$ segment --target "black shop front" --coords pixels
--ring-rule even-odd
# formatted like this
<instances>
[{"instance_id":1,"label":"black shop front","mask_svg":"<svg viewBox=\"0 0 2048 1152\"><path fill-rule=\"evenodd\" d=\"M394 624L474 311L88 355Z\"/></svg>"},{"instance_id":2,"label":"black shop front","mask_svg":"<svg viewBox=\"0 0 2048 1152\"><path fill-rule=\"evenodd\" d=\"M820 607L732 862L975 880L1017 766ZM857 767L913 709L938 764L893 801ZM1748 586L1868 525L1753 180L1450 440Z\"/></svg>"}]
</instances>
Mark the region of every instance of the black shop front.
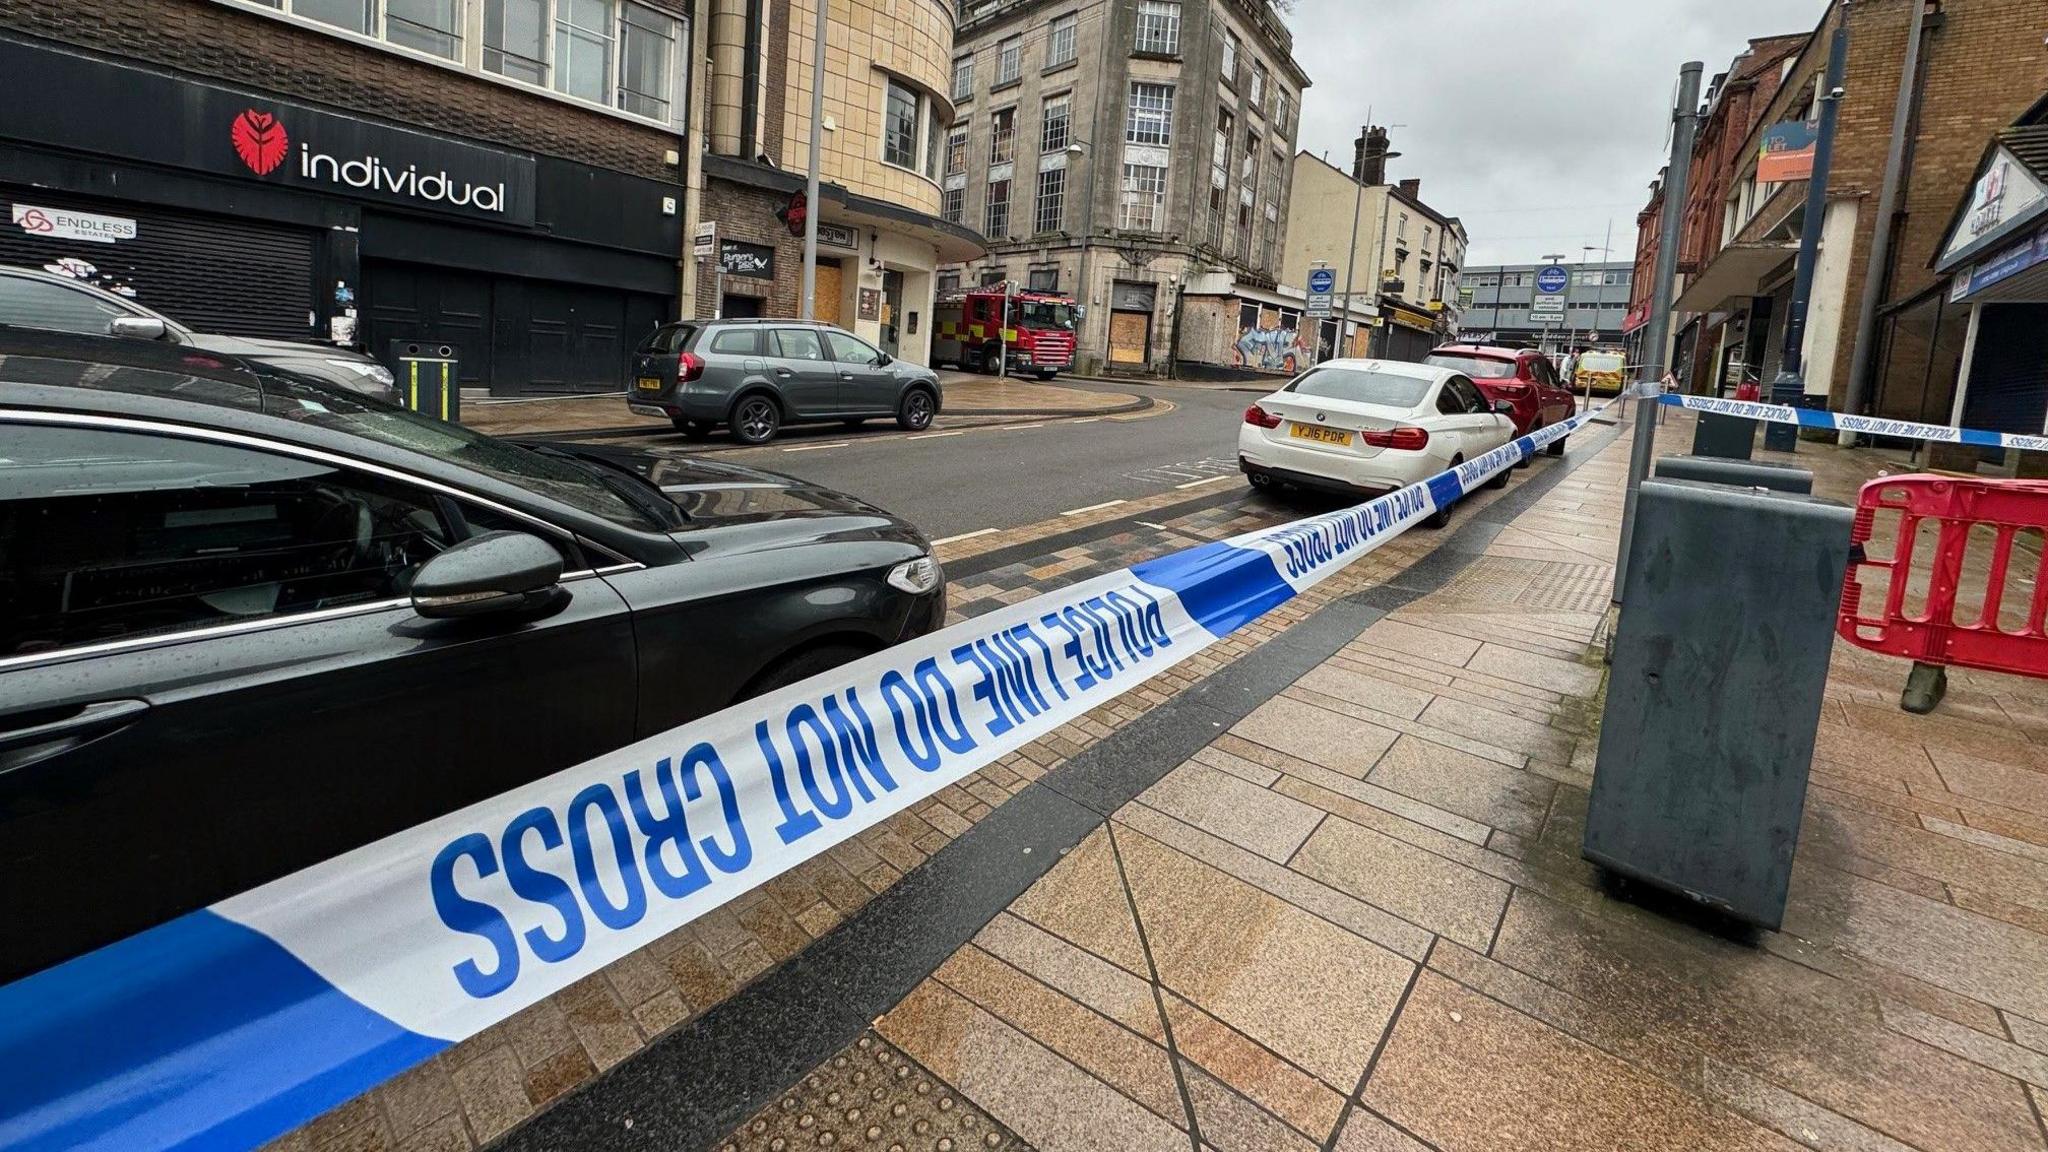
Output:
<instances>
[{"instance_id":1,"label":"black shop front","mask_svg":"<svg viewBox=\"0 0 2048 1152\"><path fill-rule=\"evenodd\" d=\"M632 349L646 332L677 313L682 186L393 123L19 39L0 37L0 76L8 76L9 97L0 103L0 264L46 268L122 292L201 331L342 344L388 359L393 341L417 340L458 349L462 384L502 395L612 390L621 387Z\"/></svg>"}]
</instances>

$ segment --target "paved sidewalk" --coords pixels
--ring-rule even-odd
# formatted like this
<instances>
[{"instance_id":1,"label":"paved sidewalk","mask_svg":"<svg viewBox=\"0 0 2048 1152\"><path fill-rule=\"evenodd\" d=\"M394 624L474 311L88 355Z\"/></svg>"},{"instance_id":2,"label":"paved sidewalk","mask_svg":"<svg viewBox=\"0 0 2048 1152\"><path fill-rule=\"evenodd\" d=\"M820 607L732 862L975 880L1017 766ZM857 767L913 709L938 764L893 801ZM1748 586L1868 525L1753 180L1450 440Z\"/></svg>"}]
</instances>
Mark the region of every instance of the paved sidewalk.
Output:
<instances>
[{"instance_id":1,"label":"paved sidewalk","mask_svg":"<svg viewBox=\"0 0 2048 1152\"><path fill-rule=\"evenodd\" d=\"M1503 529L1441 587L1392 610L1126 803L807 1083L818 1090L874 1050L930 1086L924 1115L986 1115L986 1146L1074 1149L1794 1149L2042 1149L2048 1093L2048 694L2036 682L1959 674L1941 715L1918 719L1895 708L1904 664L1838 649L1786 931L1747 946L1608 898L1579 856L1602 671L1589 653L1604 607L1628 446L1619 439ZM1800 458L1838 499L1883 465L1875 458L1803 446ZM763 1115L791 1112L860 1146L845 1109L804 1102L802 1086ZM743 1123L726 1147L769 1150L776 1127ZM1661 450L1681 451L1690 425L1672 421Z\"/></svg>"},{"instance_id":2,"label":"paved sidewalk","mask_svg":"<svg viewBox=\"0 0 2048 1152\"><path fill-rule=\"evenodd\" d=\"M946 427L985 417L1086 415L1134 410L1150 403L1130 394L1070 388L1029 379L999 378L943 370L940 374L945 396L941 422ZM621 392L544 399L505 401L467 401L462 408L462 424L494 436L586 433L619 429L644 429L652 433L671 429L668 419L630 413Z\"/></svg>"}]
</instances>

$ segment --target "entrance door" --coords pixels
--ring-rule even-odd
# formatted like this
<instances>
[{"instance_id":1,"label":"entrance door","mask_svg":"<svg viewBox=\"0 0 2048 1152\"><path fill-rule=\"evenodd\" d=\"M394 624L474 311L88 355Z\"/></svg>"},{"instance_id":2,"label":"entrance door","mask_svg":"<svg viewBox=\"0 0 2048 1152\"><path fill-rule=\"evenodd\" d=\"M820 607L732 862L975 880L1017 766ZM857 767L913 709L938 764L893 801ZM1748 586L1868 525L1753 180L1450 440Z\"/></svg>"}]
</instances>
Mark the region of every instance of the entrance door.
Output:
<instances>
[{"instance_id":1,"label":"entrance door","mask_svg":"<svg viewBox=\"0 0 2048 1152\"><path fill-rule=\"evenodd\" d=\"M1986 304L1980 319L1976 353L1965 402L1963 426L1983 430L2033 434L2041 433L2048 408L2048 304Z\"/></svg>"},{"instance_id":2,"label":"entrance door","mask_svg":"<svg viewBox=\"0 0 2048 1152\"><path fill-rule=\"evenodd\" d=\"M835 260L828 263L826 259L820 257L816 269L814 315L818 323L841 325L841 295L843 282L840 264Z\"/></svg>"},{"instance_id":3,"label":"entrance door","mask_svg":"<svg viewBox=\"0 0 2048 1152\"><path fill-rule=\"evenodd\" d=\"M760 318L764 315L762 298L755 296L736 295L728 293L722 297L720 313L721 318L742 319Z\"/></svg>"},{"instance_id":4,"label":"entrance door","mask_svg":"<svg viewBox=\"0 0 2048 1152\"><path fill-rule=\"evenodd\" d=\"M899 355L899 329L904 279L901 272L890 270L884 272L882 309L880 317L882 350L894 357Z\"/></svg>"},{"instance_id":5,"label":"entrance door","mask_svg":"<svg viewBox=\"0 0 2048 1152\"><path fill-rule=\"evenodd\" d=\"M1142 366L1148 362L1152 317L1149 312L1132 312L1116 311L1111 313L1109 331L1109 359L1111 363Z\"/></svg>"},{"instance_id":6,"label":"entrance door","mask_svg":"<svg viewBox=\"0 0 2048 1152\"><path fill-rule=\"evenodd\" d=\"M465 386L489 386L494 372L494 306L492 276L419 264L367 261L363 265L364 296L367 307L366 345L371 356L384 359L391 340L413 340L452 344L459 350L458 381Z\"/></svg>"}]
</instances>

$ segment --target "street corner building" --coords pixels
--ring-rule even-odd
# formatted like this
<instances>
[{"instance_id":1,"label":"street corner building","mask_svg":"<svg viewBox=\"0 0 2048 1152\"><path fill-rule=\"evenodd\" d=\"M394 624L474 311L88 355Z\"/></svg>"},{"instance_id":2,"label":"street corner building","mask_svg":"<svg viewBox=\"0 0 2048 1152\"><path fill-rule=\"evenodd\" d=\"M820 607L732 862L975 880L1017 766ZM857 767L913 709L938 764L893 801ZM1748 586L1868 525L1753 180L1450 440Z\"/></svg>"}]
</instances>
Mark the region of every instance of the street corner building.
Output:
<instances>
[{"instance_id":1,"label":"street corner building","mask_svg":"<svg viewBox=\"0 0 2048 1152\"><path fill-rule=\"evenodd\" d=\"M155 0L151 2L0 0L0 264L53 269L132 297L202 331L357 347L394 366L408 343L454 358L462 386L497 394L617 390L640 337L677 313L689 275L684 236L692 20L689 0Z\"/></svg>"},{"instance_id":2,"label":"street corner building","mask_svg":"<svg viewBox=\"0 0 2048 1152\"><path fill-rule=\"evenodd\" d=\"M956 109L946 92L957 15L948 0L904 0L884 5L859 0L828 8L814 318L843 327L907 362L929 364L936 274L941 266L975 258L985 250L978 232L942 215L941 158ZM710 69L703 164L704 203L697 243L702 262L694 302L697 316L788 317L800 315L817 5L805 0L711 0L706 6Z\"/></svg>"},{"instance_id":3,"label":"street corner building","mask_svg":"<svg viewBox=\"0 0 2048 1152\"><path fill-rule=\"evenodd\" d=\"M941 292L1008 282L1020 291L1063 293L1081 305L1074 370L1080 374L1222 370L1302 360L1301 297L1279 291L1290 169L1302 92L1310 82L1292 56L1292 35L1266 0L1144 0L1102 4L1073 0L966 0L961 15L948 88L958 113L944 135L940 172L943 218L978 229L989 244L985 260L955 262L941 273Z\"/></svg>"}]
</instances>

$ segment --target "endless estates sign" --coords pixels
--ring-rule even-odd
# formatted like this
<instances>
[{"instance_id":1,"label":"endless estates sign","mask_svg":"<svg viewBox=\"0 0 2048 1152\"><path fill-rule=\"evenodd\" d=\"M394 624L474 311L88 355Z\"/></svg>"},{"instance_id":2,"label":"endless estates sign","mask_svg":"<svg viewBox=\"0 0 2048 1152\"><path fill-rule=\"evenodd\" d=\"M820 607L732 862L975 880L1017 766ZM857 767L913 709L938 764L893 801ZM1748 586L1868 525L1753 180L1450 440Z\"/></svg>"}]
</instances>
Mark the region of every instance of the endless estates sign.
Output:
<instances>
[{"instance_id":1,"label":"endless estates sign","mask_svg":"<svg viewBox=\"0 0 2048 1152\"><path fill-rule=\"evenodd\" d=\"M10 99L0 102L0 137L99 155L147 162L523 226L534 223L535 163L533 157L323 111L306 105L0 39L0 74L10 77Z\"/></svg>"}]
</instances>

